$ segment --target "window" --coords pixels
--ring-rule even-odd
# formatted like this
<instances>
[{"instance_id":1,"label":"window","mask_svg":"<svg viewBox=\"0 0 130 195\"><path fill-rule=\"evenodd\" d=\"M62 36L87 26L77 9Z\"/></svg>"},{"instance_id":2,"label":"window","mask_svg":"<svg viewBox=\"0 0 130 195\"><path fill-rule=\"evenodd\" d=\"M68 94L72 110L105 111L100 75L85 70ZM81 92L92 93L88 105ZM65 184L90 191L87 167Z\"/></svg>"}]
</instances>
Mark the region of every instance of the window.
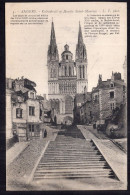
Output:
<instances>
[{"instance_id":1,"label":"window","mask_svg":"<svg viewBox=\"0 0 130 195\"><path fill-rule=\"evenodd\" d=\"M30 132L34 132L34 125L29 124L31 125L29 125L29 130Z\"/></svg>"},{"instance_id":2,"label":"window","mask_svg":"<svg viewBox=\"0 0 130 195\"><path fill-rule=\"evenodd\" d=\"M95 101L97 101L98 97L97 99L97 95L95 95Z\"/></svg>"},{"instance_id":3,"label":"window","mask_svg":"<svg viewBox=\"0 0 130 195\"><path fill-rule=\"evenodd\" d=\"M67 76L67 67L65 65L65 76Z\"/></svg>"},{"instance_id":4,"label":"window","mask_svg":"<svg viewBox=\"0 0 130 195\"><path fill-rule=\"evenodd\" d=\"M42 110L40 108L40 120L42 117Z\"/></svg>"},{"instance_id":5,"label":"window","mask_svg":"<svg viewBox=\"0 0 130 195\"><path fill-rule=\"evenodd\" d=\"M71 67L69 67L69 76L71 76Z\"/></svg>"},{"instance_id":6,"label":"window","mask_svg":"<svg viewBox=\"0 0 130 195\"><path fill-rule=\"evenodd\" d=\"M34 93L32 91L30 94L30 98L33 99L34 99Z\"/></svg>"},{"instance_id":7,"label":"window","mask_svg":"<svg viewBox=\"0 0 130 195\"><path fill-rule=\"evenodd\" d=\"M68 55L66 55L66 59L68 60Z\"/></svg>"},{"instance_id":8,"label":"window","mask_svg":"<svg viewBox=\"0 0 130 195\"><path fill-rule=\"evenodd\" d=\"M114 110L115 108L115 104L113 103L110 104L111 110Z\"/></svg>"},{"instance_id":9,"label":"window","mask_svg":"<svg viewBox=\"0 0 130 195\"><path fill-rule=\"evenodd\" d=\"M50 77L53 78L53 69L51 69L51 73L50 71L51 74Z\"/></svg>"},{"instance_id":10,"label":"window","mask_svg":"<svg viewBox=\"0 0 130 195\"><path fill-rule=\"evenodd\" d=\"M34 125L33 124L29 124L29 131L30 137L34 136Z\"/></svg>"},{"instance_id":11,"label":"window","mask_svg":"<svg viewBox=\"0 0 130 195\"><path fill-rule=\"evenodd\" d=\"M83 79L84 77L84 65L83 67Z\"/></svg>"},{"instance_id":12,"label":"window","mask_svg":"<svg viewBox=\"0 0 130 195\"><path fill-rule=\"evenodd\" d=\"M111 92L110 93L110 98L114 98L114 91L113 91Z\"/></svg>"},{"instance_id":13,"label":"window","mask_svg":"<svg viewBox=\"0 0 130 195\"><path fill-rule=\"evenodd\" d=\"M29 106L29 114L30 116L34 116L35 114L35 107Z\"/></svg>"},{"instance_id":14,"label":"window","mask_svg":"<svg viewBox=\"0 0 130 195\"><path fill-rule=\"evenodd\" d=\"M113 87L114 87L114 84L112 82L110 86Z\"/></svg>"},{"instance_id":15,"label":"window","mask_svg":"<svg viewBox=\"0 0 130 195\"><path fill-rule=\"evenodd\" d=\"M79 67L80 73L80 79L81 77L81 66Z\"/></svg>"},{"instance_id":16,"label":"window","mask_svg":"<svg viewBox=\"0 0 130 195\"><path fill-rule=\"evenodd\" d=\"M22 109L21 108L17 108L16 111L16 118L22 118Z\"/></svg>"}]
</instances>

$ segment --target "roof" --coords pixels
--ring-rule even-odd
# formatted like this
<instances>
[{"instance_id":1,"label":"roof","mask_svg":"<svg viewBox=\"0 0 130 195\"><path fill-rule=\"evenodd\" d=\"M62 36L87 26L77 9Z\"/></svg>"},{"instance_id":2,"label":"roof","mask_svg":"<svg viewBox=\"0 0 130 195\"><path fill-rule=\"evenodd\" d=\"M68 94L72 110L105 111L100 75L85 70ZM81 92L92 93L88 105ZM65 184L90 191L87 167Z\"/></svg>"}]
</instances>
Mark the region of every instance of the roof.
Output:
<instances>
[{"instance_id":1,"label":"roof","mask_svg":"<svg viewBox=\"0 0 130 195\"><path fill-rule=\"evenodd\" d=\"M125 85L124 80L116 80L114 82L116 87L117 86L126 86L126 83Z\"/></svg>"},{"instance_id":2,"label":"roof","mask_svg":"<svg viewBox=\"0 0 130 195\"><path fill-rule=\"evenodd\" d=\"M26 78L24 80L27 85L32 85L30 86L36 87L36 83Z\"/></svg>"},{"instance_id":3,"label":"roof","mask_svg":"<svg viewBox=\"0 0 130 195\"><path fill-rule=\"evenodd\" d=\"M98 83L97 87L96 87L92 90L92 94L94 92L96 92L100 89L107 88L110 86L110 81L112 81L108 79L107 81L102 81L99 85Z\"/></svg>"},{"instance_id":4,"label":"roof","mask_svg":"<svg viewBox=\"0 0 130 195\"><path fill-rule=\"evenodd\" d=\"M64 53L68 53L73 54L69 51L64 51L64 52L63 51L61 55L65 54Z\"/></svg>"},{"instance_id":5,"label":"roof","mask_svg":"<svg viewBox=\"0 0 130 195\"><path fill-rule=\"evenodd\" d=\"M44 97L39 95L37 95L37 99L42 100L44 100Z\"/></svg>"},{"instance_id":6,"label":"roof","mask_svg":"<svg viewBox=\"0 0 130 195\"><path fill-rule=\"evenodd\" d=\"M77 94L76 93L75 98L78 104L79 103L83 103L84 102L85 94Z\"/></svg>"},{"instance_id":7,"label":"roof","mask_svg":"<svg viewBox=\"0 0 130 195\"><path fill-rule=\"evenodd\" d=\"M91 101L91 92L87 92L86 96L86 100L89 101Z\"/></svg>"}]
</instances>

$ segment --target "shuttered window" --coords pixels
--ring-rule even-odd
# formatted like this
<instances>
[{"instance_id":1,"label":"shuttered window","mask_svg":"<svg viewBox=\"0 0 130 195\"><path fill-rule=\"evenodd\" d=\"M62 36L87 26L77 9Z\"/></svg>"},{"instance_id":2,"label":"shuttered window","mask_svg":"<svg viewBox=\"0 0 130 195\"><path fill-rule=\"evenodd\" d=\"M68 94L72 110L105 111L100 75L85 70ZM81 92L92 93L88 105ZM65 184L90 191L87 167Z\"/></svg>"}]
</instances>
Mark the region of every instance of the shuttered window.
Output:
<instances>
[{"instance_id":1,"label":"shuttered window","mask_svg":"<svg viewBox=\"0 0 130 195\"><path fill-rule=\"evenodd\" d=\"M22 109L21 108L17 108L16 111L16 118L22 118Z\"/></svg>"},{"instance_id":2,"label":"shuttered window","mask_svg":"<svg viewBox=\"0 0 130 195\"><path fill-rule=\"evenodd\" d=\"M34 116L35 114L35 107L29 106L29 114L30 116Z\"/></svg>"}]
</instances>

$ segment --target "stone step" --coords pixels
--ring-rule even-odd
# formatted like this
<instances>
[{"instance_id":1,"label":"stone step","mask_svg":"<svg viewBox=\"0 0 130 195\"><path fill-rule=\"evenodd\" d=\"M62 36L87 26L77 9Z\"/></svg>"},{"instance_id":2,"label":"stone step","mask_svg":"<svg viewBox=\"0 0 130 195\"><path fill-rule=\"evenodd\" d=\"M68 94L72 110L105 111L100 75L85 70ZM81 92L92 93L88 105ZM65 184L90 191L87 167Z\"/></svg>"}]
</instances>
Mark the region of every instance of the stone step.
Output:
<instances>
[{"instance_id":1,"label":"stone step","mask_svg":"<svg viewBox=\"0 0 130 195\"><path fill-rule=\"evenodd\" d=\"M106 161L98 161L100 162L92 161L94 162L89 161L85 162L87 161L83 162L51 162L53 161L49 162L43 162L41 161L38 166L45 166L43 165L48 166L73 166L71 165L76 166L83 166L81 165L91 166L89 165L93 166L98 165L96 166L100 165L104 165L102 166L107 165Z\"/></svg>"},{"instance_id":2,"label":"stone step","mask_svg":"<svg viewBox=\"0 0 130 195\"><path fill-rule=\"evenodd\" d=\"M45 176L56 176L54 177L61 176L75 176L80 175L78 176L83 175L89 176L87 175L94 177L97 175L99 176L102 175L107 175L109 178L109 176L113 176L115 175L109 172L102 172L98 171L100 172L65 172L61 173L63 172L57 172L45 173L37 172L39 173L35 172L34 177L40 176L44 177Z\"/></svg>"},{"instance_id":3,"label":"stone step","mask_svg":"<svg viewBox=\"0 0 130 195\"><path fill-rule=\"evenodd\" d=\"M60 135L57 136L57 140L62 139L60 140L64 139L69 140L67 139L74 140L74 139L81 140L87 140L85 138L79 135L72 135L66 134L68 135L60 136L62 135L58 136Z\"/></svg>"},{"instance_id":4,"label":"stone step","mask_svg":"<svg viewBox=\"0 0 130 195\"><path fill-rule=\"evenodd\" d=\"M103 177L108 177L106 178L110 177L114 177L114 175L110 175L107 173L102 173L98 174L100 173L95 174L94 172L94 174L88 173L85 174L81 173L82 174L77 173L79 174L75 173L77 174L72 173L74 174L70 174L66 173L68 174L48 174L38 175L34 175L34 180L39 179L59 179L64 178L62 179L67 178L65 179L69 178L67 179L74 178L94 178L98 177L96 178Z\"/></svg>"},{"instance_id":5,"label":"stone step","mask_svg":"<svg viewBox=\"0 0 130 195\"><path fill-rule=\"evenodd\" d=\"M105 178L113 177L115 176L110 176L107 174L103 174L99 176L100 175L94 175L96 176L91 175L87 174L89 175L71 175L61 176L63 175L55 176L56 175L50 176L46 176L48 175L42 176L36 176L32 179L36 180L51 179L69 179L84 178L100 178L98 177Z\"/></svg>"},{"instance_id":6,"label":"stone step","mask_svg":"<svg viewBox=\"0 0 130 195\"><path fill-rule=\"evenodd\" d=\"M111 169L106 165L95 165L97 164L93 165L82 165L82 167L79 163L79 165L75 165L75 166L72 164L64 166L66 165L59 165L61 166L57 165L50 165L46 164L48 165L38 165L37 170L46 170L49 169L49 170L53 169L51 170L56 169L76 169L74 168L79 169L99 169L97 168L104 169Z\"/></svg>"},{"instance_id":7,"label":"stone step","mask_svg":"<svg viewBox=\"0 0 130 195\"><path fill-rule=\"evenodd\" d=\"M88 142L92 142L90 141L85 139L73 138L66 138L62 137L58 138L56 136L55 142L61 142L59 143L64 142L75 142L76 141L78 143L85 143L87 141Z\"/></svg>"},{"instance_id":8,"label":"stone step","mask_svg":"<svg viewBox=\"0 0 130 195\"><path fill-rule=\"evenodd\" d=\"M95 146L91 146L85 145L87 146L83 146L79 145L81 146L73 145L49 145L48 148L53 148L51 149L58 148L68 148L81 149L86 149L93 148L91 149L95 148Z\"/></svg>"},{"instance_id":9,"label":"stone step","mask_svg":"<svg viewBox=\"0 0 130 195\"><path fill-rule=\"evenodd\" d=\"M73 144L69 144L65 143L67 144L61 143L63 144L55 143L50 143L49 146L54 146L52 147L59 146L64 146L62 147L67 146L74 146L78 148L79 147L92 147L94 145L85 143L83 144L79 144L79 145L75 143Z\"/></svg>"},{"instance_id":10,"label":"stone step","mask_svg":"<svg viewBox=\"0 0 130 195\"><path fill-rule=\"evenodd\" d=\"M55 141L58 142L72 142L70 141L75 142L76 141L78 143L83 143L87 141L87 142L91 142L91 140L82 139L78 138L77 139L72 137L71 138L69 137L59 137L61 138L56 137Z\"/></svg>"},{"instance_id":11,"label":"stone step","mask_svg":"<svg viewBox=\"0 0 130 195\"><path fill-rule=\"evenodd\" d=\"M81 152L89 151L93 152L93 151L98 149L95 148L81 149L76 148L78 149L70 148L65 149L67 148L55 148L55 150L54 150L51 148L47 148L47 151L56 151L54 152L61 151L76 151L80 153Z\"/></svg>"},{"instance_id":12,"label":"stone step","mask_svg":"<svg viewBox=\"0 0 130 195\"><path fill-rule=\"evenodd\" d=\"M84 161L82 162L92 161L90 162L95 161L100 161L105 160L101 157L99 158L94 157L92 158L79 158L81 159L73 158L65 158L67 159L60 157L62 158L46 158L46 157L42 159L42 163L43 161L46 162L50 161L61 162L68 162L66 161L70 162L75 161L79 162Z\"/></svg>"},{"instance_id":13,"label":"stone step","mask_svg":"<svg viewBox=\"0 0 130 195\"><path fill-rule=\"evenodd\" d=\"M87 150L93 150L97 148L93 147L77 147L71 146L73 147L66 146L62 147L58 146L56 147L52 147L48 146L47 150L55 150L53 149L58 150L70 150L68 149L80 151L84 150L82 151Z\"/></svg>"},{"instance_id":14,"label":"stone step","mask_svg":"<svg viewBox=\"0 0 130 195\"><path fill-rule=\"evenodd\" d=\"M44 156L49 156L47 157L51 156L56 157L60 157L64 156L65 158L68 157L80 157L85 156L83 157L89 156L93 156L91 157L96 156L100 157L103 155L99 154L101 155L95 153L91 153L86 155L78 153L78 154L65 153L59 154L61 153L56 154L56 153L51 154L49 153L45 153Z\"/></svg>"},{"instance_id":15,"label":"stone step","mask_svg":"<svg viewBox=\"0 0 130 195\"><path fill-rule=\"evenodd\" d=\"M83 144L85 145L81 144L77 145L79 144L56 144L52 143L54 144L49 144L49 146L53 147L57 147L57 146L61 147L65 147L66 146L79 148L79 147L83 148L81 147L93 147L94 145L89 144L91 145L87 144Z\"/></svg>"},{"instance_id":16,"label":"stone step","mask_svg":"<svg viewBox=\"0 0 130 195\"><path fill-rule=\"evenodd\" d=\"M55 144L92 144L90 145L94 144L90 141L85 141L87 140L83 141L71 140L66 141L68 140L64 140L60 139L59 141L55 140L56 141L51 141L50 144L52 143Z\"/></svg>"},{"instance_id":17,"label":"stone step","mask_svg":"<svg viewBox=\"0 0 130 195\"><path fill-rule=\"evenodd\" d=\"M101 166L103 165L98 166L94 165L96 166L83 166L83 165L79 167L74 166L76 167L70 166L59 166L61 167L57 166L51 166L53 167L47 166L38 166L36 171L42 170L40 171L45 170L45 171L48 170L58 170L56 169L61 170L77 170L75 171L80 170L100 170L109 169L109 170L111 169L107 166Z\"/></svg>"},{"instance_id":18,"label":"stone step","mask_svg":"<svg viewBox=\"0 0 130 195\"><path fill-rule=\"evenodd\" d=\"M48 150L44 153L47 154L53 155L56 154L65 154L63 155L67 154L76 155L82 154L80 155L87 155L96 154L100 153L96 150L93 150L89 151L91 150L87 151L89 150L85 151L80 151L80 152L76 150L76 151L71 150L73 151L67 151L63 150L65 151L61 150L63 151L58 150L60 151L56 150Z\"/></svg>"},{"instance_id":19,"label":"stone step","mask_svg":"<svg viewBox=\"0 0 130 195\"><path fill-rule=\"evenodd\" d=\"M83 137L76 136L78 137L74 136L62 136L58 137L58 135L55 140L58 141L72 141L76 140L78 142L83 142L87 140Z\"/></svg>"},{"instance_id":20,"label":"stone step","mask_svg":"<svg viewBox=\"0 0 130 195\"><path fill-rule=\"evenodd\" d=\"M83 159L93 159L91 160L96 159L100 159L104 157L102 155L88 156L62 156L64 155L60 156L53 156L49 155L48 157L48 155L44 155L43 159L49 160L52 159L61 159L65 160L72 159L80 159L78 158Z\"/></svg>"},{"instance_id":21,"label":"stone step","mask_svg":"<svg viewBox=\"0 0 130 195\"><path fill-rule=\"evenodd\" d=\"M68 144L66 143L71 144L76 144L77 142L77 145L84 144L93 144L90 142L85 141L87 140L81 141L77 141L77 139L75 140L64 140L60 139L60 141L58 140L54 140L56 141L51 143L62 144Z\"/></svg>"},{"instance_id":22,"label":"stone step","mask_svg":"<svg viewBox=\"0 0 130 195\"><path fill-rule=\"evenodd\" d=\"M94 161L98 162L103 161L105 160L101 160L96 158L97 159L65 159L67 160L63 159L43 159L40 161L43 162L47 163L48 161L52 161L53 160L54 163L61 162L63 163L66 162L71 162L72 163L76 160L78 162L86 162L90 161L92 163ZM54 162L54 161L55 161L56 162Z\"/></svg>"},{"instance_id":23,"label":"stone step","mask_svg":"<svg viewBox=\"0 0 130 195\"><path fill-rule=\"evenodd\" d=\"M49 174L47 173L51 174L55 173L60 174L60 173L65 174L63 173L68 174L66 173L72 174L70 173L74 174L78 173L79 174L83 173L83 174L87 173L86 174L88 173L93 174L97 173L95 174L100 173L108 173L108 174L113 172L109 169L101 169L97 168L99 169L65 169L57 170L59 169L49 170L36 170L35 175L38 174Z\"/></svg>"}]
</instances>

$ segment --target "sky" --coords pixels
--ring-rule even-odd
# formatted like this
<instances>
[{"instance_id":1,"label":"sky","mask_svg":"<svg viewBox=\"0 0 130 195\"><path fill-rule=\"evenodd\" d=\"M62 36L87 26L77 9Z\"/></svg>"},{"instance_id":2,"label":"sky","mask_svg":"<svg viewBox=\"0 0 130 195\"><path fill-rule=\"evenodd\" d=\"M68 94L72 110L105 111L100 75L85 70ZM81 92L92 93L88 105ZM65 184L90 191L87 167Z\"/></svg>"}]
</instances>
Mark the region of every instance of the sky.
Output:
<instances>
[{"instance_id":1,"label":"sky","mask_svg":"<svg viewBox=\"0 0 130 195\"><path fill-rule=\"evenodd\" d=\"M35 82L37 86L36 89L38 94L43 94L48 93L48 86L47 82L48 78L47 65L47 54L48 46L50 42L50 38L52 17L53 17L56 39L60 60L61 58L61 54L64 50L64 45L67 43L71 52L73 53L73 58L75 61L75 55L76 45L78 40L78 36L79 22L80 20L83 35L83 39L86 46L87 52L88 65L87 69L88 79L88 91L92 91L90 90L97 85L98 75L102 74L103 81L111 77L112 72L121 72L123 78L124 74L123 69L123 65L127 51L127 39L126 32L127 34L126 23L126 3L94 3L90 2L82 3L72 3L6 3L6 76L15 79L22 76ZM84 26L84 18L86 15L86 13L80 13L76 12L76 10L80 11L89 10L89 11L96 10L101 13L103 9L116 9L120 11L120 35L98 35L97 38L91 38L85 37ZM41 25L10 25L10 18L12 15L13 11L18 14L20 14L22 10L35 10L41 13L43 9L43 14L47 14L45 12L58 10L57 13L48 13L48 21ZM63 13L65 10L69 11L67 13ZM70 13L72 10L75 13ZM59 13L60 9L62 13Z\"/></svg>"}]
</instances>

